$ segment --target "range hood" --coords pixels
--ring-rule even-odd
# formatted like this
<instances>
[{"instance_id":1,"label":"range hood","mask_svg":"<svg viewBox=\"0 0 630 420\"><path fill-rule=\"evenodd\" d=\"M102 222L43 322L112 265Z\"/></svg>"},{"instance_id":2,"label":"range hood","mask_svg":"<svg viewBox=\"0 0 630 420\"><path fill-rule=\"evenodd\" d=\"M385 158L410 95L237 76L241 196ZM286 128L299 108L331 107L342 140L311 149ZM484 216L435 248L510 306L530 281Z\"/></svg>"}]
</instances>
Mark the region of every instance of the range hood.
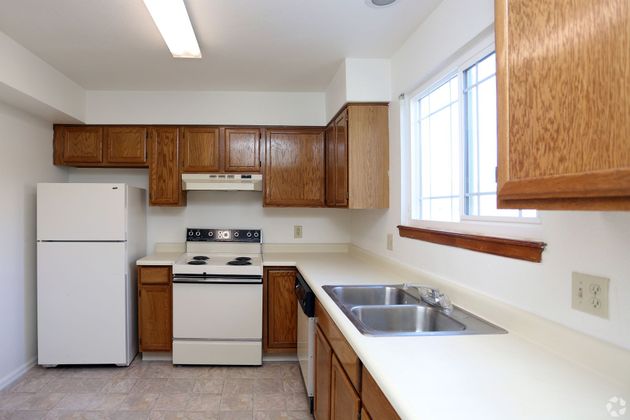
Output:
<instances>
[{"instance_id":1,"label":"range hood","mask_svg":"<svg viewBox=\"0 0 630 420\"><path fill-rule=\"evenodd\" d=\"M200 173L192 174L182 174L182 190L234 191L262 191L262 174L206 174Z\"/></svg>"}]
</instances>

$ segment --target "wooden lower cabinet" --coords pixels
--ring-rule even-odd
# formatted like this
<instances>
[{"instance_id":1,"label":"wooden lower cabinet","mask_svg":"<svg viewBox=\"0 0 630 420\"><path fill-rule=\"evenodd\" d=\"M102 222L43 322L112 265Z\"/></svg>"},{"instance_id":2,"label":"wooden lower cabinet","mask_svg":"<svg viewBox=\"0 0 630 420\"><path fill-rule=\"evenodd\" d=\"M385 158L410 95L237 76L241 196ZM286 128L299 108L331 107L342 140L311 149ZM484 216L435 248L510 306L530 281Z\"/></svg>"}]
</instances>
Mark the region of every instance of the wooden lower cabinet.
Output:
<instances>
[{"instance_id":1,"label":"wooden lower cabinet","mask_svg":"<svg viewBox=\"0 0 630 420\"><path fill-rule=\"evenodd\" d=\"M263 320L265 328L264 339L264 348L266 352L284 352L295 351L297 344L297 301L294 293L297 270L293 267L279 268L269 268L265 270L264 287L264 315Z\"/></svg>"},{"instance_id":2,"label":"wooden lower cabinet","mask_svg":"<svg viewBox=\"0 0 630 420\"><path fill-rule=\"evenodd\" d=\"M361 396L364 406L363 411L369 411L374 418L380 420L399 420L400 418L378 386L367 369L363 366L362 371L362 379ZM362 414L362 420L364 419Z\"/></svg>"},{"instance_id":3,"label":"wooden lower cabinet","mask_svg":"<svg viewBox=\"0 0 630 420\"><path fill-rule=\"evenodd\" d=\"M343 369L337 357L333 353L332 360L331 375L330 379L331 385L330 392L331 408L330 420L342 420L359 419L361 400L359 396L356 392L352 383Z\"/></svg>"},{"instance_id":4,"label":"wooden lower cabinet","mask_svg":"<svg viewBox=\"0 0 630 420\"><path fill-rule=\"evenodd\" d=\"M141 352L149 351L170 352L172 348L172 272L170 266L140 266L138 270L138 327Z\"/></svg>"},{"instance_id":5,"label":"wooden lower cabinet","mask_svg":"<svg viewBox=\"0 0 630 420\"><path fill-rule=\"evenodd\" d=\"M365 407L362 407L361 412L361 420L372 420L372 418L365 409Z\"/></svg>"},{"instance_id":6,"label":"wooden lower cabinet","mask_svg":"<svg viewBox=\"0 0 630 420\"><path fill-rule=\"evenodd\" d=\"M316 326L315 341L315 367L314 416L316 420L326 420L330 419L330 407L331 403L330 399L331 381L332 355L332 349L320 328Z\"/></svg>"}]
</instances>

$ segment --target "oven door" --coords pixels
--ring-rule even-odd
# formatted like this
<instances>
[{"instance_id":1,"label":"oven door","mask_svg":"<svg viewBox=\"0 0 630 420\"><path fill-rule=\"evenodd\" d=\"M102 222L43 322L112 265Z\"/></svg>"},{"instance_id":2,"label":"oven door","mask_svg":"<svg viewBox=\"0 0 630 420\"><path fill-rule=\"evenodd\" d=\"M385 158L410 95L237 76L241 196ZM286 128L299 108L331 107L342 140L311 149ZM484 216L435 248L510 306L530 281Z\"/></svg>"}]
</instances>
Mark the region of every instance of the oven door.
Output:
<instances>
[{"instance_id":1,"label":"oven door","mask_svg":"<svg viewBox=\"0 0 630 420\"><path fill-rule=\"evenodd\" d=\"M174 340L255 340L262 340L262 278L214 278L194 279L183 277L175 277L173 281L173 332Z\"/></svg>"}]
</instances>

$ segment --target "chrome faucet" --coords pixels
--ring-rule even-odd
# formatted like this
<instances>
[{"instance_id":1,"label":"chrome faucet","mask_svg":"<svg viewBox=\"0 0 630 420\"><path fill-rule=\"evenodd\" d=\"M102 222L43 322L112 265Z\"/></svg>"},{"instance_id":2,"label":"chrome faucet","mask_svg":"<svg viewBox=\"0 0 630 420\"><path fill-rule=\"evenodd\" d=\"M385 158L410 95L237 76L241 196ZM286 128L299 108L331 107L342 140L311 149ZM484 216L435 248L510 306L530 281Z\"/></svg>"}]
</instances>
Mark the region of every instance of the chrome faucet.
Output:
<instances>
[{"instance_id":1,"label":"chrome faucet","mask_svg":"<svg viewBox=\"0 0 630 420\"><path fill-rule=\"evenodd\" d=\"M418 292L418 297L424 302L432 306L438 307L442 309L445 313L449 313L453 311L453 306L451 302L449 297L438 289L434 288L424 285L418 284L406 283L402 285L404 290L410 289L414 289Z\"/></svg>"}]
</instances>

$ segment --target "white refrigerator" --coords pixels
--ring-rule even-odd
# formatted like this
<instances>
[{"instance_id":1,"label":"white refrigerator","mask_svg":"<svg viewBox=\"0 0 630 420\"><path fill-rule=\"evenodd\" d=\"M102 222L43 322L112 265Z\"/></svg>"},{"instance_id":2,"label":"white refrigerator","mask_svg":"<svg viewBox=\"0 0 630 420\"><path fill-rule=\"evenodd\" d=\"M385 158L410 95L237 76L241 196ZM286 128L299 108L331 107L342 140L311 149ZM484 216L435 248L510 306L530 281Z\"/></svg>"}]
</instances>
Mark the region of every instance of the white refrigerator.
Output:
<instances>
[{"instance_id":1,"label":"white refrigerator","mask_svg":"<svg viewBox=\"0 0 630 420\"><path fill-rule=\"evenodd\" d=\"M125 184L67 183L39 183L37 187L37 296L38 364L45 366L73 364L112 364L128 366L137 353L137 293L135 263L146 251L146 195L143 189L130 187Z\"/></svg>"}]
</instances>

